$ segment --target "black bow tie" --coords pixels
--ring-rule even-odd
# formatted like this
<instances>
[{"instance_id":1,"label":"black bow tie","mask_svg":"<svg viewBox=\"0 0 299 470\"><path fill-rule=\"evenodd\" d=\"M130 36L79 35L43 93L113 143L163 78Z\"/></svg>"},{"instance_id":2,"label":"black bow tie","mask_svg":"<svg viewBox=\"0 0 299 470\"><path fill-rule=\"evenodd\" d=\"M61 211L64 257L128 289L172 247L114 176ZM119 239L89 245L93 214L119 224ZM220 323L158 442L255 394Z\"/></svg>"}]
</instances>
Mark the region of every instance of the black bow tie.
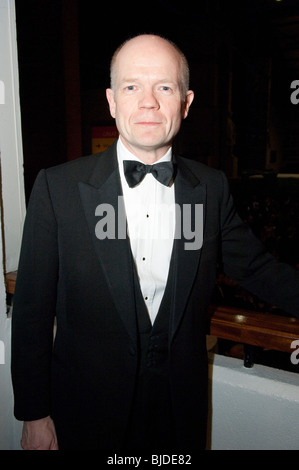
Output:
<instances>
[{"instance_id":1,"label":"black bow tie","mask_svg":"<svg viewBox=\"0 0 299 470\"><path fill-rule=\"evenodd\" d=\"M142 181L146 174L151 173L158 181L164 185L169 186L170 183L173 177L174 172L173 163L170 161L157 163L153 165L146 165L137 161L133 160L125 160L123 163L125 176L129 186L133 187Z\"/></svg>"}]
</instances>

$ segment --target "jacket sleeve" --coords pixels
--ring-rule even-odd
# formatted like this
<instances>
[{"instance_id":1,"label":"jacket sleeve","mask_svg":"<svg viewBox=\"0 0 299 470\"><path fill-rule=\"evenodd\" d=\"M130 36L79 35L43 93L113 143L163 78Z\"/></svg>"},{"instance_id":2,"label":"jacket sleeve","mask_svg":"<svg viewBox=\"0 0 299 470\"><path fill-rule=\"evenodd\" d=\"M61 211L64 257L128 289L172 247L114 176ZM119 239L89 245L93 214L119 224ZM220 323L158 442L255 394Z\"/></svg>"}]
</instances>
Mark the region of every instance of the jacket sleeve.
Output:
<instances>
[{"instance_id":1,"label":"jacket sleeve","mask_svg":"<svg viewBox=\"0 0 299 470\"><path fill-rule=\"evenodd\" d=\"M47 183L46 171L42 170L39 174L34 185L28 206L24 227L22 244L12 314L12 375L15 403L15 417L20 420L32 420L41 418L50 414L50 373L53 337L53 328L55 313L58 269L57 226L52 206Z\"/></svg>"},{"instance_id":2,"label":"jacket sleeve","mask_svg":"<svg viewBox=\"0 0 299 470\"><path fill-rule=\"evenodd\" d=\"M222 243L221 242L223 267L226 274L240 285L253 294L270 303L282 309L291 315L299 317L299 272L287 264L279 262L267 251L264 246L255 236L247 225L240 218L236 212L233 201L226 178L222 174L222 184L221 221Z\"/></svg>"}]
</instances>

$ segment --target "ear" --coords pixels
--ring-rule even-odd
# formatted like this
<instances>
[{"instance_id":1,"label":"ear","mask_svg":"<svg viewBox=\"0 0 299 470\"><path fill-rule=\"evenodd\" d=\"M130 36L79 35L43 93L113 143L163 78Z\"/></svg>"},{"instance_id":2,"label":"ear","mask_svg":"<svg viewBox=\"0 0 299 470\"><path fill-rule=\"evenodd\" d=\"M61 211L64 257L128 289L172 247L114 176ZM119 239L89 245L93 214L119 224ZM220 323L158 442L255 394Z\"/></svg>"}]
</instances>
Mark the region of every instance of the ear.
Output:
<instances>
[{"instance_id":1,"label":"ear","mask_svg":"<svg viewBox=\"0 0 299 470\"><path fill-rule=\"evenodd\" d=\"M115 118L115 114L116 104L114 98L114 93L112 89L108 88L107 90L106 88L106 97L109 104L110 113L113 118Z\"/></svg>"},{"instance_id":2,"label":"ear","mask_svg":"<svg viewBox=\"0 0 299 470\"><path fill-rule=\"evenodd\" d=\"M187 116L189 111L189 109L193 101L194 97L194 93L192 90L188 90L186 94L185 100L183 104L182 111L182 117L184 120Z\"/></svg>"}]
</instances>

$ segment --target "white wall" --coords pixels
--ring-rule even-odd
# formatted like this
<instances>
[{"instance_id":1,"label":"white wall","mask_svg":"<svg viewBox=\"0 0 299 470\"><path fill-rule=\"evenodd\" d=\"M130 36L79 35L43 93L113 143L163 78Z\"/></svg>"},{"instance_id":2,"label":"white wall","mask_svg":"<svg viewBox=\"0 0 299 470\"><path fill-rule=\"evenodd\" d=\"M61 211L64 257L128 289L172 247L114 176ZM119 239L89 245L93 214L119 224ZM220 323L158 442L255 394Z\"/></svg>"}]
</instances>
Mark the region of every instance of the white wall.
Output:
<instances>
[{"instance_id":1,"label":"white wall","mask_svg":"<svg viewBox=\"0 0 299 470\"><path fill-rule=\"evenodd\" d=\"M21 423L14 419L13 414L13 395L11 383L10 366L10 346L11 324L11 318L8 318L6 314L6 302L4 278L3 271L0 269L0 335L1 345L0 372L0 450L18 450L20 447L19 443L21 430ZM0 264L2 261L2 250L0 250ZM0 247L2 244L2 237L0 232Z\"/></svg>"},{"instance_id":2,"label":"white wall","mask_svg":"<svg viewBox=\"0 0 299 470\"><path fill-rule=\"evenodd\" d=\"M0 105L0 150L1 154L2 194L2 202L3 206L5 254L5 266L6 272L16 270L18 262L20 243L22 232L25 210L24 182L23 177L23 163L20 110L16 33L15 20L15 11L14 0L0 0L0 82L2 82L2 89ZM4 89L4 104L3 101L3 87Z\"/></svg>"},{"instance_id":3,"label":"white wall","mask_svg":"<svg viewBox=\"0 0 299 470\"><path fill-rule=\"evenodd\" d=\"M292 373L259 365L255 365L250 369L244 367L241 360L215 355L210 366L212 412L211 417L211 450L299 450L299 373Z\"/></svg>"},{"instance_id":4,"label":"white wall","mask_svg":"<svg viewBox=\"0 0 299 470\"><path fill-rule=\"evenodd\" d=\"M4 267L0 271L0 332L1 350L5 357L0 357L0 450L13 449L19 449L20 431L21 424L13 418L13 398L10 374L10 347L11 321L6 312L6 301L4 277L3 271L9 272L17 268L22 230L25 211L25 200L24 193L22 149L20 115L18 72L14 0L0 0L0 147L2 188L1 186L2 210L4 226L0 232L0 246L5 248L5 259L3 259L3 251L0 247L0 263Z\"/></svg>"}]
</instances>

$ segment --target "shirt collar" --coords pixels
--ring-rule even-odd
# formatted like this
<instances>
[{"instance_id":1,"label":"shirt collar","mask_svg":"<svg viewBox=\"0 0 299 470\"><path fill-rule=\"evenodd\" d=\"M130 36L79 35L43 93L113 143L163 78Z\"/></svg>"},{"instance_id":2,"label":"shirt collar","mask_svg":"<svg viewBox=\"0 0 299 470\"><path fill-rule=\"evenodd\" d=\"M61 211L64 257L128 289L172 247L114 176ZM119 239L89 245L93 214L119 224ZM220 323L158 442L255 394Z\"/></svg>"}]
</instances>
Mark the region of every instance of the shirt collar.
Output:
<instances>
[{"instance_id":1,"label":"shirt collar","mask_svg":"<svg viewBox=\"0 0 299 470\"><path fill-rule=\"evenodd\" d=\"M118 138L117 147L117 156L118 160L119 168L123 169L123 161L126 160L135 160L144 163L137 157L128 150L123 143L120 137ZM160 162L171 161L172 159L172 148L170 147L164 156L159 159L156 163Z\"/></svg>"}]
</instances>

